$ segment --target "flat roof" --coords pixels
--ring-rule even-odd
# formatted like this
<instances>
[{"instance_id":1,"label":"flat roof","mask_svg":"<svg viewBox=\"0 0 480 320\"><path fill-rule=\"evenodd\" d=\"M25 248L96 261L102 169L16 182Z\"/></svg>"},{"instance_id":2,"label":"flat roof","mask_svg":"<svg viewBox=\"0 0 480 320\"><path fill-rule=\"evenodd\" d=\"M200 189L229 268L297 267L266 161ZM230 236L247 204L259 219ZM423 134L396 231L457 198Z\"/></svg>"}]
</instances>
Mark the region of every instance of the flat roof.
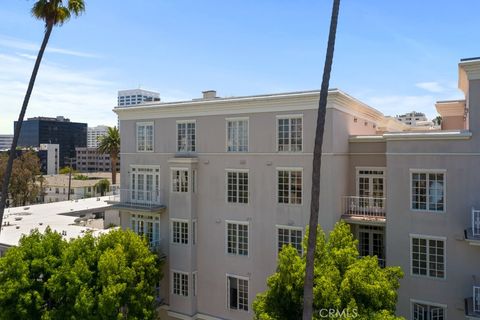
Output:
<instances>
[{"instance_id":1,"label":"flat roof","mask_svg":"<svg viewBox=\"0 0 480 320\"><path fill-rule=\"evenodd\" d=\"M112 229L103 229L78 225L74 221L82 214L97 212L102 212L112 207L108 202L109 196L104 197L65 201L51 203L9 208L5 209L4 224L1 228L0 237L0 245L7 246L16 246L23 235L28 235L32 230L37 229L43 233L48 225L53 230L61 233L65 231L64 239L76 238L85 234L88 230L92 231L94 235L99 235L110 231Z\"/></svg>"},{"instance_id":2,"label":"flat roof","mask_svg":"<svg viewBox=\"0 0 480 320\"><path fill-rule=\"evenodd\" d=\"M71 181L71 188L87 187L91 187L98 183L100 180L105 179L109 180L110 184L112 183L112 174L109 172L90 172L88 173L80 173L72 174ZM67 174L56 174L54 175L44 175L46 188L57 187L68 187L69 175ZM76 174L85 176L89 177L89 180L78 180L73 178ZM120 184L120 173L117 173L117 183Z\"/></svg>"}]
</instances>

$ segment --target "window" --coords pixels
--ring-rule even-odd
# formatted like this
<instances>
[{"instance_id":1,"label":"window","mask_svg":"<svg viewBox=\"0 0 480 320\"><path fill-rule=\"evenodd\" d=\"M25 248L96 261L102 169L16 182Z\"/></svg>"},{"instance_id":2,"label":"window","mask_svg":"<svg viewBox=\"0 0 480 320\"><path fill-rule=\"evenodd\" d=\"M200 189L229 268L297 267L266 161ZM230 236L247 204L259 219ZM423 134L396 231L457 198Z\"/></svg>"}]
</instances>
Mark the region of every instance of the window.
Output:
<instances>
[{"instance_id":1,"label":"window","mask_svg":"<svg viewBox=\"0 0 480 320\"><path fill-rule=\"evenodd\" d=\"M195 270L192 274L192 276L193 296L197 296L197 284L198 272L196 271Z\"/></svg>"},{"instance_id":2,"label":"window","mask_svg":"<svg viewBox=\"0 0 480 320\"><path fill-rule=\"evenodd\" d=\"M172 220L171 222L172 234L172 241L173 243L184 244L188 244L189 240L189 232L188 221L186 220Z\"/></svg>"},{"instance_id":3,"label":"window","mask_svg":"<svg viewBox=\"0 0 480 320\"><path fill-rule=\"evenodd\" d=\"M172 271L172 275L173 273L172 279L173 283L172 288L173 294L188 297L188 274L183 272Z\"/></svg>"},{"instance_id":4,"label":"window","mask_svg":"<svg viewBox=\"0 0 480 320\"><path fill-rule=\"evenodd\" d=\"M416 275L438 278L445 278L445 239L417 236L411 236L411 274Z\"/></svg>"},{"instance_id":5,"label":"window","mask_svg":"<svg viewBox=\"0 0 480 320\"><path fill-rule=\"evenodd\" d=\"M137 214L133 214L131 217L131 227L132 231L141 236L145 236L148 241L150 246L158 246L160 243L160 222L159 217L155 217L147 215Z\"/></svg>"},{"instance_id":6,"label":"window","mask_svg":"<svg viewBox=\"0 0 480 320\"><path fill-rule=\"evenodd\" d=\"M302 204L302 188L303 186L302 181L302 177L303 173L301 169L277 169L278 183L278 203L283 204Z\"/></svg>"},{"instance_id":7,"label":"window","mask_svg":"<svg viewBox=\"0 0 480 320\"><path fill-rule=\"evenodd\" d=\"M444 193L445 179L445 174L436 172L411 172L411 207L413 210L436 211L444 211L445 201Z\"/></svg>"},{"instance_id":8,"label":"window","mask_svg":"<svg viewBox=\"0 0 480 320\"><path fill-rule=\"evenodd\" d=\"M197 220L192 220L192 244L194 244L194 246L197 242Z\"/></svg>"},{"instance_id":9,"label":"window","mask_svg":"<svg viewBox=\"0 0 480 320\"><path fill-rule=\"evenodd\" d=\"M277 226L278 246L278 252L280 252L284 245L290 245L296 249L301 256L302 253L302 242L303 238L302 233L303 232L301 228L290 227L284 226Z\"/></svg>"},{"instance_id":10,"label":"window","mask_svg":"<svg viewBox=\"0 0 480 320\"><path fill-rule=\"evenodd\" d=\"M177 152L196 152L196 125L195 121L183 121L181 122L177 122Z\"/></svg>"},{"instance_id":11,"label":"window","mask_svg":"<svg viewBox=\"0 0 480 320\"><path fill-rule=\"evenodd\" d=\"M149 122L150 123L137 123L137 151L140 152L152 152L153 150L154 128L153 123Z\"/></svg>"},{"instance_id":12,"label":"window","mask_svg":"<svg viewBox=\"0 0 480 320\"><path fill-rule=\"evenodd\" d=\"M130 167L130 190L128 190L128 197L127 201L139 205L159 204L160 202L159 192L160 182L160 168L157 166L146 166L136 165Z\"/></svg>"},{"instance_id":13,"label":"window","mask_svg":"<svg viewBox=\"0 0 480 320\"><path fill-rule=\"evenodd\" d=\"M436 305L432 305L425 303L423 303L412 301L412 320L446 320L446 310L445 306Z\"/></svg>"},{"instance_id":14,"label":"window","mask_svg":"<svg viewBox=\"0 0 480 320\"><path fill-rule=\"evenodd\" d=\"M248 119L227 119L227 152L248 152L248 136L249 124Z\"/></svg>"},{"instance_id":15,"label":"window","mask_svg":"<svg viewBox=\"0 0 480 320\"><path fill-rule=\"evenodd\" d=\"M227 302L229 309L238 310L248 311L248 287L249 283L248 279L234 276L227 275Z\"/></svg>"},{"instance_id":16,"label":"window","mask_svg":"<svg viewBox=\"0 0 480 320\"><path fill-rule=\"evenodd\" d=\"M303 117L300 115L289 115L287 116L278 116L277 119L278 133L277 139L278 151L283 152L302 152L302 140L303 132L302 125Z\"/></svg>"},{"instance_id":17,"label":"window","mask_svg":"<svg viewBox=\"0 0 480 320\"><path fill-rule=\"evenodd\" d=\"M227 170L227 203L241 203L245 204L248 203L248 171L242 170L244 171L232 170Z\"/></svg>"},{"instance_id":18,"label":"window","mask_svg":"<svg viewBox=\"0 0 480 320\"><path fill-rule=\"evenodd\" d=\"M172 192L180 192L185 193L183 192L188 192L188 169L184 168L180 169L172 169Z\"/></svg>"},{"instance_id":19,"label":"window","mask_svg":"<svg viewBox=\"0 0 480 320\"><path fill-rule=\"evenodd\" d=\"M226 229L226 234L227 238L226 240L227 252L228 254L248 256L248 223L244 222L227 222Z\"/></svg>"}]
</instances>

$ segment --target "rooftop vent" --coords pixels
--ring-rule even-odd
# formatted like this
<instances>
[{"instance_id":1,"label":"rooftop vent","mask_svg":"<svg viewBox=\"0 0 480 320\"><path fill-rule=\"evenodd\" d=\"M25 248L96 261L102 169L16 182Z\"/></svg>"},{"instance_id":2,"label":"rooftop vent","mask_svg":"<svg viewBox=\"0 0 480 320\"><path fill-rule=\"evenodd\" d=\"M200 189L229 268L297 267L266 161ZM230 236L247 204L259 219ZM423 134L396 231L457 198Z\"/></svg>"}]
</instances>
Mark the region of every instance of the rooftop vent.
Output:
<instances>
[{"instance_id":1,"label":"rooftop vent","mask_svg":"<svg viewBox=\"0 0 480 320\"><path fill-rule=\"evenodd\" d=\"M214 90L209 90L205 91L202 91L204 101L205 100L213 99L217 98L216 91Z\"/></svg>"}]
</instances>

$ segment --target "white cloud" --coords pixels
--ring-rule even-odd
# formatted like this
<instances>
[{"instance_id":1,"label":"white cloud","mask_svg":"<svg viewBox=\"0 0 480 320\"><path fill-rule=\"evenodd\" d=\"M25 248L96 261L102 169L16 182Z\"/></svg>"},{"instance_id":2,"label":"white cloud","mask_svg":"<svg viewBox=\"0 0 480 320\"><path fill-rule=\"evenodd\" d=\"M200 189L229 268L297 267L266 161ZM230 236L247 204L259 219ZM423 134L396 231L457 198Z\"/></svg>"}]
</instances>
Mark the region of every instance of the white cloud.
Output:
<instances>
[{"instance_id":1,"label":"white cloud","mask_svg":"<svg viewBox=\"0 0 480 320\"><path fill-rule=\"evenodd\" d=\"M118 85L113 82L106 80L106 73L99 71L78 71L59 65L53 64L44 59L40 68L27 111L26 117L63 115L73 121L80 122L86 122L90 125L104 124L111 125L116 125L116 116L112 111L116 101L116 92ZM17 119L24 97L27 85L33 66L32 60L23 54L0 54L0 94L2 98L0 104L0 133L13 133L13 121Z\"/></svg>"},{"instance_id":2,"label":"white cloud","mask_svg":"<svg viewBox=\"0 0 480 320\"><path fill-rule=\"evenodd\" d=\"M432 81L434 82L424 82L416 83L416 87L420 88L433 93L438 93L445 92L447 89L438 82Z\"/></svg>"}]
</instances>

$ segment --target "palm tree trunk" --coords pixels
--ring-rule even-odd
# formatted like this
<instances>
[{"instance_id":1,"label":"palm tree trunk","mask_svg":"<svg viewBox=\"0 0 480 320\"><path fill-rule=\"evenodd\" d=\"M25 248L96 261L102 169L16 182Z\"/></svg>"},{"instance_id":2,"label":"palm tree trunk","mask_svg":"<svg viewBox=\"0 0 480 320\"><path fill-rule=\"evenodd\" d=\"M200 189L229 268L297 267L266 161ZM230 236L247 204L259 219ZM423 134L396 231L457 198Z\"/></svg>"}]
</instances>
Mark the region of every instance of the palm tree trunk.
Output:
<instances>
[{"instance_id":1,"label":"palm tree trunk","mask_svg":"<svg viewBox=\"0 0 480 320\"><path fill-rule=\"evenodd\" d=\"M112 178L112 184L115 185L116 183L116 175L117 159L116 155L112 155L110 156L111 160L111 164Z\"/></svg>"},{"instance_id":2,"label":"palm tree trunk","mask_svg":"<svg viewBox=\"0 0 480 320\"><path fill-rule=\"evenodd\" d=\"M306 266L304 286L303 316L303 320L311 320L313 315L313 298L314 266L319 210L321 161L325 120L330 76L333 59L340 0L334 0L327 49L320 95L315 138L313 160L311 196L311 202L308 239L308 245L306 257Z\"/></svg>"},{"instance_id":3,"label":"palm tree trunk","mask_svg":"<svg viewBox=\"0 0 480 320\"><path fill-rule=\"evenodd\" d=\"M40 65L41 61L51 34L53 27L53 22L47 22L44 38L35 63L24 99L21 111L15 128L14 135L10 151L5 173L2 185L2 189L0 201L0 226L2 225L6 201L8 197L8 189L9 183L11 176L13 167L13 163L15 156L15 151L17 147L21 128L26 111L36 78Z\"/></svg>"}]
</instances>

